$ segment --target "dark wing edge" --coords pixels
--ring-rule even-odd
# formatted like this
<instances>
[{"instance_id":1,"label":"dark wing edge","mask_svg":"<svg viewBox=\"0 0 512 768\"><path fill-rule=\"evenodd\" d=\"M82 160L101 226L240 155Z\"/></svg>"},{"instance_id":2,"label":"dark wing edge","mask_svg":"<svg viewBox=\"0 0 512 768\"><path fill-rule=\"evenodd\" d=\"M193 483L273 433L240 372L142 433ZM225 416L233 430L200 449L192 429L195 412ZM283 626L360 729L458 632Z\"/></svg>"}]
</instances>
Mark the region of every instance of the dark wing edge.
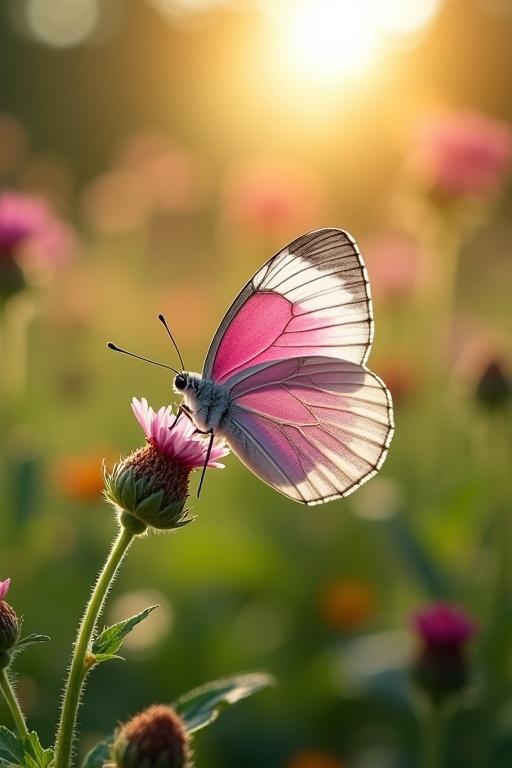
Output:
<instances>
[{"instance_id":1,"label":"dark wing edge","mask_svg":"<svg viewBox=\"0 0 512 768\"><path fill-rule=\"evenodd\" d=\"M365 365L369 355L374 338L374 319L369 278L365 263L354 238L343 229L330 227L310 231L300 236L281 249L264 264L252 277L236 297L225 314L212 339L204 362L202 376L207 379L211 378L216 355L224 334L230 323L247 300L258 291L274 267L278 268L280 259L284 260L289 253L293 253L294 257L300 257L309 250L318 238L331 234L335 234L345 239L352 247L360 267L364 284L364 289L368 312L368 340L361 364Z\"/></svg>"}]
</instances>

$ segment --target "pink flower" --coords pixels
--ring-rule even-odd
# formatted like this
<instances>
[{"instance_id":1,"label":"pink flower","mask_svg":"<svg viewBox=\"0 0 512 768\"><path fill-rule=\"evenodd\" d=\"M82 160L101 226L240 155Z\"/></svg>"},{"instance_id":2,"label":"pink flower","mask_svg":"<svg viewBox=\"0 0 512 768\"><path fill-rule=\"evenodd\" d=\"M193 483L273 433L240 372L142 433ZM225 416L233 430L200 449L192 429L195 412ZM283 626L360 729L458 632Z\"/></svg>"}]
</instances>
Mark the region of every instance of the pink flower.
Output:
<instances>
[{"instance_id":1,"label":"pink flower","mask_svg":"<svg viewBox=\"0 0 512 768\"><path fill-rule=\"evenodd\" d=\"M375 295L397 298L410 295L415 290L421 261L423 256L421 246L415 239L408 235L396 232L390 232L374 236L364 245L363 252L372 284L376 286Z\"/></svg>"},{"instance_id":2,"label":"pink flower","mask_svg":"<svg viewBox=\"0 0 512 768\"><path fill-rule=\"evenodd\" d=\"M192 470L202 468L205 464L210 438L196 435L194 426L186 416L173 414L171 406L163 407L156 412L150 407L145 399L138 400L133 398L132 409L147 438L147 444L116 464L111 473L104 472L106 498L113 504L122 525L137 534L142 533L149 527L162 530L176 530L194 519L187 516L189 510L184 507L189 494L189 476ZM223 442L213 444L207 467L224 467L218 460L230 452Z\"/></svg>"},{"instance_id":3,"label":"pink flower","mask_svg":"<svg viewBox=\"0 0 512 768\"><path fill-rule=\"evenodd\" d=\"M8 578L5 580L0 582L0 602L4 600L9 590L10 586L10 579Z\"/></svg>"},{"instance_id":4,"label":"pink flower","mask_svg":"<svg viewBox=\"0 0 512 768\"><path fill-rule=\"evenodd\" d=\"M512 126L477 112L461 112L444 115L434 115L425 119L418 129L416 150L412 159L412 168L421 181L445 197L471 196L482 197L491 196L498 191L510 170L512 163Z\"/></svg>"},{"instance_id":5,"label":"pink flower","mask_svg":"<svg viewBox=\"0 0 512 768\"><path fill-rule=\"evenodd\" d=\"M60 265L68 260L74 244L74 236L71 228L56 215L44 199L36 196L12 191L4 191L0 196L0 257L5 256L11 257L20 253L29 263L48 267Z\"/></svg>"},{"instance_id":6,"label":"pink flower","mask_svg":"<svg viewBox=\"0 0 512 768\"><path fill-rule=\"evenodd\" d=\"M463 610L447 603L439 602L431 605L420 611L413 617L412 624L417 633L427 647L441 648L456 647L462 647L475 633L475 624Z\"/></svg>"},{"instance_id":7,"label":"pink flower","mask_svg":"<svg viewBox=\"0 0 512 768\"><path fill-rule=\"evenodd\" d=\"M162 407L156 412L149 406L145 397L140 400L133 398L132 403L132 409L147 438L148 442L162 454L184 465L190 469L200 468L204 465L209 439L194 434L195 429L190 419L183 415L179 416L177 422L171 406ZM218 460L229 453L227 446L221 442L213 445L208 463L209 467L225 467Z\"/></svg>"},{"instance_id":8,"label":"pink flower","mask_svg":"<svg viewBox=\"0 0 512 768\"><path fill-rule=\"evenodd\" d=\"M323 196L315 179L303 169L285 166L266 160L250 160L232 170L227 179L224 192L225 211L229 221L253 234L265 237L274 236L281 238L291 237L315 225L323 209Z\"/></svg>"}]
</instances>

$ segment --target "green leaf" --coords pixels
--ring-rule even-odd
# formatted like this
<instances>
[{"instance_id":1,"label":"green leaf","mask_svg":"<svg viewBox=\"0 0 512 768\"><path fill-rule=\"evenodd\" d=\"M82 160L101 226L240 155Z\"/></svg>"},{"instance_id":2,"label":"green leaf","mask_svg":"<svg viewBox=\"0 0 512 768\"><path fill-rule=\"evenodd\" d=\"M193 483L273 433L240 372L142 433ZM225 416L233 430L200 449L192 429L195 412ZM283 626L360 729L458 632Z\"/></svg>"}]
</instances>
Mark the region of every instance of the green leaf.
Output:
<instances>
[{"instance_id":1,"label":"green leaf","mask_svg":"<svg viewBox=\"0 0 512 768\"><path fill-rule=\"evenodd\" d=\"M146 618L154 610L159 606L155 605L148 608L126 620L117 623L109 627L105 627L101 633L95 639L92 646L92 653L97 659L107 656L110 658L116 655L126 637L133 629L138 624ZM103 658L100 660L107 660Z\"/></svg>"},{"instance_id":2,"label":"green leaf","mask_svg":"<svg viewBox=\"0 0 512 768\"><path fill-rule=\"evenodd\" d=\"M48 768L53 759L53 753L52 749L45 749L41 746L37 732L32 732L25 738L24 745L24 757L27 768Z\"/></svg>"},{"instance_id":3,"label":"green leaf","mask_svg":"<svg viewBox=\"0 0 512 768\"><path fill-rule=\"evenodd\" d=\"M217 719L222 709L252 695L265 688L275 685L275 679L267 673L246 673L227 678L214 681L195 689L181 697L173 705L176 711L184 721L188 732L192 733L205 727Z\"/></svg>"},{"instance_id":4,"label":"green leaf","mask_svg":"<svg viewBox=\"0 0 512 768\"><path fill-rule=\"evenodd\" d=\"M20 737L1 725L0 728L0 766L16 766L16 768L48 768L53 758L53 751L42 747L36 732L31 732L25 737Z\"/></svg>"},{"instance_id":5,"label":"green leaf","mask_svg":"<svg viewBox=\"0 0 512 768\"><path fill-rule=\"evenodd\" d=\"M4 726L0 726L0 764L11 765L19 765L23 757L23 746L17 735L12 732Z\"/></svg>"},{"instance_id":6,"label":"green leaf","mask_svg":"<svg viewBox=\"0 0 512 768\"><path fill-rule=\"evenodd\" d=\"M110 762L112 747L115 738L115 734L113 734L108 737L97 744L86 756L82 765L82 768L103 768L104 764Z\"/></svg>"}]
</instances>

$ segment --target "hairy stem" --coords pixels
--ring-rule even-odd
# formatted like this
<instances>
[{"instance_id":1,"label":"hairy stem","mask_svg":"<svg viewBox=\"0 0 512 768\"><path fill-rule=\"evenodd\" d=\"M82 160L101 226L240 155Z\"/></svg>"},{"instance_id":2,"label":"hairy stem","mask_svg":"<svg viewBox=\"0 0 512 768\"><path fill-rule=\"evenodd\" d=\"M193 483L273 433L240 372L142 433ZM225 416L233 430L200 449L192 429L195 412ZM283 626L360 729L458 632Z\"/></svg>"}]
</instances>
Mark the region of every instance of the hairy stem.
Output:
<instances>
[{"instance_id":1,"label":"hairy stem","mask_svg":"<svg viewBox=\"0 0 512 768\"><path fill-rule=\"evenodd\" d=\"M86 663L86 658L98 618L101 613L105 599L119 567L130 545L135 533L123 527L113 545L109 555L96 583L79 628L64 693L55 747L55 759L54 768L69 768L71 763L77 713L84 681L88 670Z\"/></svg>"},{"instance_id":2,"label":"hairy stem","mask_svg":"<svg viewBox=\"0 0 512 768\"><path fill-rule=\"evenodd\" d=\"M8 678L7 670L5 668L0 671L0 689L11 712L18 734L23 737L28 735L28 731L23 713L16 695Z\"/></svg>"}]
</instances>

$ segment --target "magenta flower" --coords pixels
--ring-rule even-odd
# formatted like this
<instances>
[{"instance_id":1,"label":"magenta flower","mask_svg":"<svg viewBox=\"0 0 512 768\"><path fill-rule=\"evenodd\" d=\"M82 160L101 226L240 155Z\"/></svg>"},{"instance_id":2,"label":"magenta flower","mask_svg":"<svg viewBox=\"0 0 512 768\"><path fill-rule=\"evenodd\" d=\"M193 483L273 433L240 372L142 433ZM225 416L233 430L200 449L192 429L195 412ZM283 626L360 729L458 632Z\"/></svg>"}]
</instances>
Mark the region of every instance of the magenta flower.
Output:
<instances>
[{"instance_id":1,"label":"magenta flower","mask_svg":"<svg viewBox=\"0 0 512 768\"><path fill-rule=\"evenodd\" d=\"M463 610L450 604L440 602L431 605L417 613L412 620L412 624L421 641L421 646L413 663L411 671L416 684L428 695L433 704L437 705L463 690L468 684L471 674L471 669L467 659L465 645L475 632L475 624Z\"/></svg>"},{"instance_id":2,"label":"magenta flower","mask_svg":"<svg viewBox=\"0 0 512 768\"><path fill-rule=\"evenodd\" d=\"M195 429L191 421L186 416L181 415L176 422L176 415L172 411L171 406L162 407L156 412L149 406L145 397L140 400L133 398L132 403L132 409L147 438L148 442L163 455L180 463L192 470L204 466L209 439L194 434ZM218 460L229 453L227 446L221 441L213 445L208 463L209 467L225 467Z\"/></svg>"},{"instance_id":3,"label":"magenta flower","mask_svg":"<svg viewBox=\"0 0 512 768\"><path fill-rule=\"evenodd\" d=\"M46 267L54 267L66 262L69 258L74 245L74 235L71 227L59 218L43 198L32 195L5 190L0 196L0 261L4 256L11 257L20 255L30 264Z\"/></svg>"},{"instance_id":4,"label":"magenta flower","mask_svg":"<svg viewBox=\"0 0 512 768\"><path fill-rule=\"evenodd\" d=\"M510 171L512 164L512 127L506 123L499 121L477 112L462 112L450 114L429 116L420 126L417 137L417 144L412 163L413 169L423 182L444 197L452 198L462 196L488 197L497 192Z\"/></svg>"},{"instance_id":5,"label":"magenta flower","mask_svg":"<svg viewBox=\"0 0 512 768\"><path fill-rule=\"evenodd\" d=\"M204 466L210 438L195 434L195 427L185 415L176 416L170 406L160 408L156 413L144 399L138 400L133 398L132 409L147 438L147 444L117 464L111 474L105 473L105 495L118 512L121 524L137 533L142 533L148 526L157 529L176 529L191 521L184 506L188 496L189 472ZM212 467L224 467L218 460L230 452L223 442L214 442L207 466Z\"/></svg>"},{"instance_id":6,"label":"magenta flower","mask_svg":"<svg viewBox=\"0 0 512 768\"><path fill-rule=\"evenodd\" d=\"M0 582L0 602L4 600L9 590L10 586L10 579L8 578L5 580Z\"/></svg>"},{"instance_id":7,"label":"magenta flower","mask_svg":"<svg viewBox=\"0 0 512 768\"><path fill-rule=\"evenodd\" d=\"M431 605L416 614L412 619L413 627L426 646L462 646L475 634L475 624L462 609L447 603L440 602Z\"/></svg>"}]
</instances>

